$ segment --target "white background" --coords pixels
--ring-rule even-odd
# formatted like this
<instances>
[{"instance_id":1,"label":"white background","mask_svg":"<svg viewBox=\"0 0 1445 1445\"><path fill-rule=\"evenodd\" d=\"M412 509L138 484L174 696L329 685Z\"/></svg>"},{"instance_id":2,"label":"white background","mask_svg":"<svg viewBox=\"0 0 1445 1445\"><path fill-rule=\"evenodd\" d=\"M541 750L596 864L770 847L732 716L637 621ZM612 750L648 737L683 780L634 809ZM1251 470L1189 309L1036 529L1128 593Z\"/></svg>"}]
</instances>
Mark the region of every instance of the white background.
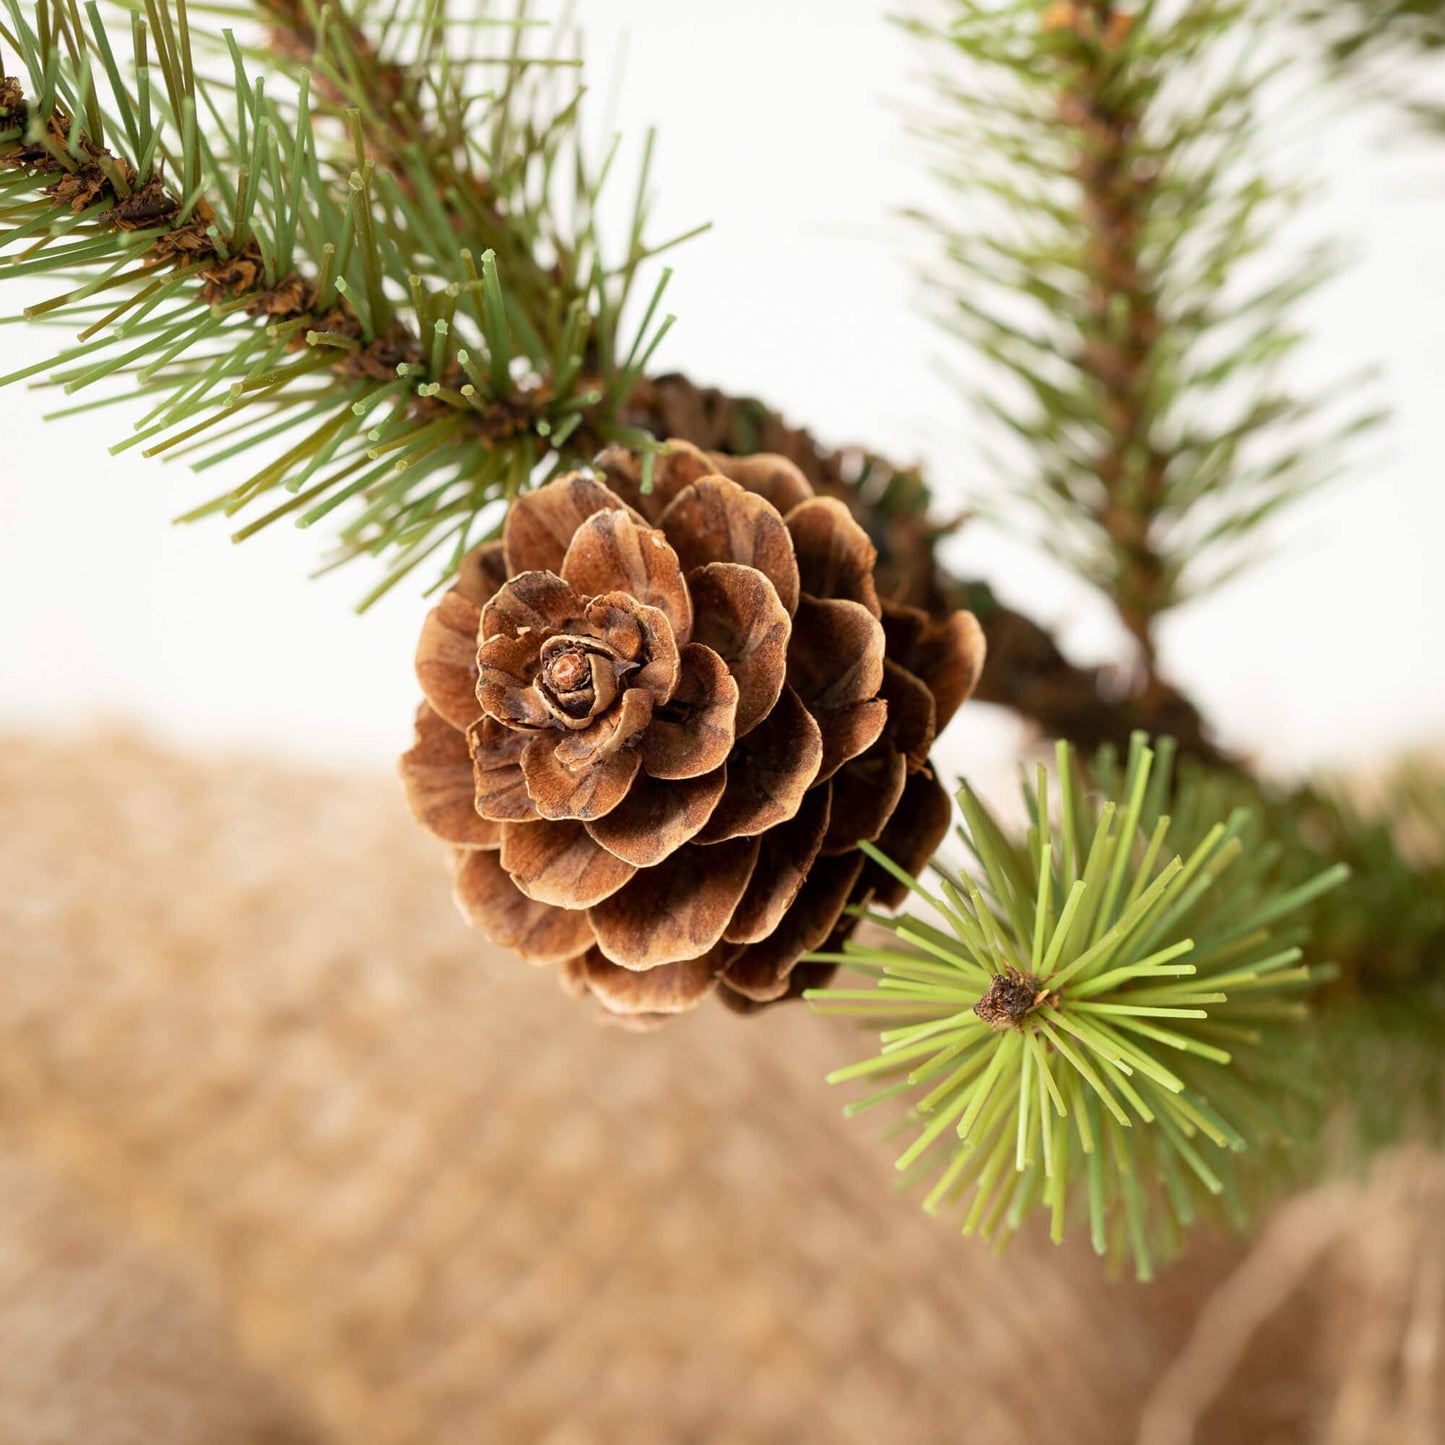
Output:
<instances>
[{"instance_id":1,"label":"white background","mask_svg":"<svg viewBox=\"0 0 1445 1445\"><path fill-rule=\"evenodd\" d=\"M581 4L595 90L607 93L624 36L627 50L614 113L629 140L657 124L658 235L711 219L713 230L676 253L669 305L679 317L658 364L766 398L831 441L860 440L898 458L924 458L952 509L993 485L970 441L974 429L944 371L949 346L923 317L906 259L911 235L890 213L927 197L920 163L899 122L899 106L916 98L917 53L871 0L736 0L724 8L661 0ZM424 604L408 586L361 619L350 610L371 579L359 565L318 583L306 579L322 538L281 529L235 548L222 522L174 529L168 519L216 489L217 478L106 451L130 423L123 406L48 425L40 413L65 403L53 393L13 388L0 395L0 725L95 731L116 718L195 747L253 745L338 764L388 761L408 740L415 693L409 663ZM1304 382L1380 360L1396 419L1350 482L1291 514L1274 564L1176 616L1164 634L1164 663L1211 711L1226 738L1280 766L1378 763L1397 748L1444 738L1445 458L1445 147L1401 138L1400 128L1359 113L1310 127L1306 156L1327 183L1314 222L1353 244L1358 262L1308 313L1318 343L1300 367ZM979 526L958 540L955 561L1058 630L1080 658L1124 656L1106 607L1048 563ZM979 707L957 725L946 759L954 768L991 769L1016 748L1018 729ZM1 333L5 371L65 337L12 323ZM7 282L0 291L6 319L51 289Z\"/></svg>"}]
</instances>

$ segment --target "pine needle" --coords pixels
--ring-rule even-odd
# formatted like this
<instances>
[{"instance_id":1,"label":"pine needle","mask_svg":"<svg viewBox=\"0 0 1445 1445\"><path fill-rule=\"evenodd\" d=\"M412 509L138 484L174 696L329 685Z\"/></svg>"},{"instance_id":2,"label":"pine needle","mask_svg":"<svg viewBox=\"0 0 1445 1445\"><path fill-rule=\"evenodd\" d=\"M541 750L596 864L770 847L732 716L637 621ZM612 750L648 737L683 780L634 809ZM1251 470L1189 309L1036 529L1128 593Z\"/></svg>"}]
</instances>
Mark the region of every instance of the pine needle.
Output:
<instances>
[{"instance_id":1,"label":"pine needle","mask_svg":"<svg viewBox=\"0 0 1445 1445\"><path fill-rule=\"evenodd\" d=\"M897 1161L912 1181L934 1180L925 1209L963 1208L963 1229L1003 1243L1035 1210L1049 1213L1054 1239L1062 1238L1072 1199L1087 1207L1096 1249L1114 1258L1128 1256L1143 1279L1199 1219L1225 1217L1224 1202L1252 1197L1290 1173L1283 1159L1315 1087L1290 1015L1273 1003L1318 977L1278 931L1346 871L1329 869L1305 886L1280 886L1271 875L1272 853L1263 846L1231 848L1206 808L1178 793L1193 831L1173 828L1157 809L1175 791L1167 776L1173 749L1152 749L1136 734L1124 770L1105 752L1092 770L1107 791L1083 793L1072 749L1060 748L1061 816L1048 816L1046 783L1026 793L1034 823L1026 839L1012 840L966 784L961 790L962 838L978 861L984 882L934 891L881 858L917 895L957 921L952 936L930 929L923 955L916 919L879 919L897 942L848 942L841 959L873 982L874 1017L885 1022L878 1054L830 1074L830 1082L867 1078L883 1088L869 1102L908 1096L914 1136ZM810 991L813 1008L864 1014L870 989ZM1216 1036L1242 1018L1253 1024L1225 1050ZM902 979L910 1011L900 1023L889 1007ZM1170 835L1187 847L1189 859L1162 846ZM1231 809L1235 832L1245 820Z\"/></svg>"},{"instance_id":2,"label":"pine needle","mask_svg":"<svg viewBox=\"0 0 1445 1445\"><path fill-rule=\"evenodd\" d=\"M575 62L560 61L521 4L502 14L429 0L319 5L312 0L256 0L271 35L266 51L250 51L202 10L175 0L146 0L143 17L125 5L85 5L88 27L47 24L19 0L0 0L26 78L0 88L0 277L54 276L65 288L31 313L76 330L76 343L0 381L45 378L71 392L133 390L151 399L131 438L152 455L185 455L197 471L254 451L247 480L199 503L186 516L242 516L238 541L285 517L305 527L341 508L340 544L328 565L362 556L392 559L375 597L433 553L454 568L460 535L481 540L517 489L586 463L606 444L655 445L624 417L629 398L672 320L660 310L667 271L648 289L636 285L660 247L645 240L646 180L612 252L597 218L611 155L595 164L579 131L581 82ZM386 465L358 477L356 407ZM246 408L246 429L229 425Z\"/></svg>"}]
</instances>

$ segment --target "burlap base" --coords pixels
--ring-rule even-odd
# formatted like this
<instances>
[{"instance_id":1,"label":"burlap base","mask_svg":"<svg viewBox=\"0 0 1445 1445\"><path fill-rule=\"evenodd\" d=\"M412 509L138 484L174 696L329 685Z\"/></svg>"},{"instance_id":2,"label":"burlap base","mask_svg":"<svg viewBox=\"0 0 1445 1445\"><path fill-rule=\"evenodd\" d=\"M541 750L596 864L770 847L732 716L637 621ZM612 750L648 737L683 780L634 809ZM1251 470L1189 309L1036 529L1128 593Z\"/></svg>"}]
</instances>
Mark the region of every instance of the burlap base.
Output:
<instances>
[{"instance_id":1,"label":"burlap base","mask_svg":"<svg viewBox=\"0 0 1445 1445\"><path fill-rule=\"evenodd\" d=\"M1027 1237L1001 1260L892 1197L888 1154L820 1076L863 1049L845 1025L786 1010L743 1021L714 1007L648 1038L600 1027L547 976L488 950L453 914L439 850L418 835L389 779L316 776L248 759L179 759L119 735L63 741L5 740L0 758L0 1441L21 1445L480 1442L760 1445L764 1442L977 1442L988 1445L1305 1441L1424 1445L1444 1439L1445 1176L1427 1157L1393 1159L1367 1187L1331 1186L1286 1207L1252 1249L1211 1240L1152 1287L1108 1281L1088 1250Z\"/></svg>"}]
</instances>

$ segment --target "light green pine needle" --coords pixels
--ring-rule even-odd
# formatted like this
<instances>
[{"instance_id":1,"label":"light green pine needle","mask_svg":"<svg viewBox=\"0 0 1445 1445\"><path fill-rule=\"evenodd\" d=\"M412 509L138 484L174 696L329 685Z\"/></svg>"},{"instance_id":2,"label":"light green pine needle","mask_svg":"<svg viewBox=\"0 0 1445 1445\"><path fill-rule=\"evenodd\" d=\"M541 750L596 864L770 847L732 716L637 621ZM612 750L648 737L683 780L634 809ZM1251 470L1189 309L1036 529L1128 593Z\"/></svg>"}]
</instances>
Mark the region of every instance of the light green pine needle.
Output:
<instances>
[{"instance_id":1,"label":"light green pine needle","mask_svg":"<svg viewBox=\"0 0 1445 1445\"><path fill-rule=\"evenodd\" d=\"M1047 1213L1056 1241L1074 1215L1086 1218L1095 1247L1147 1278L1200 1218L1237 1219L1265 1182L1291 1139L1309 1128L1312 1085L1293 1036L1297 1002L1318 972L1301 963L1299 911L1348 871L1337 867L1288 890L1271 888L1269 849L1238 844L1246 814L1216 822L1187 798L1174 798L1195 815L1187 833L1160 811L1171 799L1172 744L1153 749L1137 734L1122 768L1106 753L1086 779L1070 746L1058 745L1055 816L1046 775L1023 790L1033 824L1024 840L1011 839L967 783L959 790L963 837L982 878L941 878L937 891L906 875L869 844L864 851L935 908L944 928L910 917L868 917L893 934L893 942L866 937L818 961L842 961L873 986L810 991L813 1008L881 1020L880 1052L830 1074L830 1083L867 1079L875 1092L849 1110L904 1097L912 1138L896 1162L910 1183L929 1183L924 1208L960 1212L963 1230L1003 1243L1035 1212Z\"/></svg>"}]
</instances>

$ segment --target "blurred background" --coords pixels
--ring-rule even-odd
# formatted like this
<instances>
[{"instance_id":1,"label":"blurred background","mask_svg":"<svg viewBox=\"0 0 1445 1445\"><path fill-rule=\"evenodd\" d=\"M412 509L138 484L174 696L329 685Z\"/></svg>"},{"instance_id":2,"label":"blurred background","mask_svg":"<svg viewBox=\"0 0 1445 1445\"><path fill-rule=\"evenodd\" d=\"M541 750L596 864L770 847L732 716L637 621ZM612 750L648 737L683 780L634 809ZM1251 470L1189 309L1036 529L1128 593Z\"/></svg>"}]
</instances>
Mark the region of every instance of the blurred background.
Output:
<instances>
[{"instance_id":1,"label":"blurred background","mask_svg":"<svg viewBox=\"0 0 1445 1445\"><path fill-rule=\"evenodd\" d=\"M416 705L410 661L424 602L409 583L358 619L363 567L308 581L321 539L277 527L236 548L222 522L170 526L212 480L107 448L126 433L124 406L49 424L54 391L0 393L6 463L0 471L0 1397L0 1439L21 1442L817 1442L1413 1442L1425 1445L1445 1418L1444 1174L1436 1158L1408 1154L1294 1201L1252 1241L1206 1240L1153 1287L1110 1280L1080 1241L1058 1250L1031 1234L1001 1260L891 1197L887 1148L842 1119L820 1076L858 1048L837 1026L784 1010L744 1023L714 1010L645 1040L597 1029L544 978L490 952L454 918L439 849L415 833L389 772ZM930 184L902 118L922 102L917 49L872 0L739 1L714 14L662 0L581 3L597 131L658 129L656 232L713 226L674 255L668 306L679 316L656 366L763 398L822 437L924 462L945 509L965 511L997 490L960 397L969 364L922 314L913 267L923 248L895 212L931 201ZM1308 305L1297 379L1306 386L1373 362L1393 420L1370 438L1351 476L1290 514L1272 536L1273 562L1166 622L1162 658L1234 745L1284 774L1325 765L1365 771L1445 739L1445 569L1437 419L1445 365L1445 145L1386 103L1342 94L1302 42L1276 96L1281 166L1320 182L1298 238L1337 237L1352 264ZM1079 660L1120 662L1125 646L1108 605L1047 558L982 522L950 542L949 559L1049 625ZM986 783L1009 773L1026 739L1017 721L975 705L955 723L939 761ZM17 367L42 357L54 336L11 324L4 354ZM1393 55L1397 82L1445 97L1429 61ZM54 287L6 281L4 320Z\"/></svg>"}]
</instances>

